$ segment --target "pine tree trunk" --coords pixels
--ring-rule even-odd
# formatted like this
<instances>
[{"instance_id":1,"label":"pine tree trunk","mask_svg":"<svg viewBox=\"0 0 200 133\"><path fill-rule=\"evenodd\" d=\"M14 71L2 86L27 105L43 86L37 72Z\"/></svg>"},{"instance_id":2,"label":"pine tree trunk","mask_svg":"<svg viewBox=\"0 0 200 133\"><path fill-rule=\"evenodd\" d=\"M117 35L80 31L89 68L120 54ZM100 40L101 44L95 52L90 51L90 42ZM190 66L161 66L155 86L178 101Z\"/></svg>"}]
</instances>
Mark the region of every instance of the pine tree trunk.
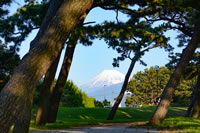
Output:
<instances>
[{"instance_id":1,"label":"pine tree trunk","mask_svg":"<svg viewBox=\"0 0 200 133\"><path fill-rule=\"evenodd\" d=\"M31 96L31 93L34 88L36 84L47 71L58 55L64 44L67 38L74 28L81 20L85 18L87 13L91 8L93 0L66 0L58 10L55 15L51 20L46 29L40 29L45 30L44 34L43 34L34 41L33 48L29 52L22 60L20 64L16 69L12 77L5 86L2 90L0 94L0 133L8 133L11 126L16 120L17 116L20 112L27 98Z\"/></svg>"},{"instance_id":2,"label":"pine tree trunk","mask_svg":"<svg viewBox=\"0 0 200 133\"><path fill-rule=\"evenodd\" d=\"M191 100L191 102L188 107L187 111L185 113L185 117L190 117L192 109L193 109L194 105L195 102L197 97L195 92L194 95Z\"/></svg>"},{"instance_id":3,"label":"pine tree trunk","mask_svg":"<svg viewBox=\"0 0 200 133\"><path fill-rule=\"evenodd\" d=\"M193 102L193 108L192 117L194 118L198 118L199 117L200 105L200 74L199 72L197 82L195 86L195 93L196 91L195 95L194 93L195 99Z\"/></svg>"},{"instance_id":4,"label":"pine tree trunk","mask_svg":"<svg viewBox=\"0 0 200 133\"><path fill-rule=\"evenodd\" d=\"M48 8L47 12L43 20L42 21L42 25L41 23L40 29L37 34L35 38L33 38L35 39L31 41L30 45L30 49L31 49L35 46L33 46L37 40L37 39L41 38L39 37L45 33L43 32L47 32L43 29L47 29L48 26L52 19L55 15L57 11L64 1L65 0L58 0L60 1L56 0L50 0L50 4Z\"/></svg>"},{"instance_id":5,"label":"pine tree trunk","mask_svg":"<svg viewBox=\"0 0 200 133\"><path fill-rule=\"evenodd\" d=\"M193 36L187 47L184 49L182 54L181 59L178 64L175 70L171 76L170 79L167 84L162 94L161 101L158 106L156 110L153 115L151 120L150 123L154 125L159 124L161 124L165 117L168 111L168 108L172 99L174 92L180 81L182 75L184 71L184 70L191 59L197 46L200 41L200 36L199 38L200 32L200 20L198 20L198 22L195 28L195 31Z\"/></svg>"},{"instance_id":6,"label":"pine tree trunk","mask_svg":"<svg viewBox=\"0 0 200 133\"><path fill-rule=\"evenodd\" d=\"M200 93L198 90L198 95L193 107L192 117L197 119L199 117L200 107L200 98L199 93Z\"/></svg>"},{"instance_id":7,"label":"pine tree trunk","mask_svg":"<svg viewBox=\"0 0 200 133\"><path fill-rule=\"evenodd\" d=\"M118 108L119 104L120 104L126 90L129 79L132 71L137 60L135 57L133 60L132 58L132 60L127 73L126 74L123 85L122 84L122 88L119 95L116 100L113 107L112 106L112 110L111 110L107 119L108 120L113 120L116 112Z\"/></svg>"},{"instance_id":8,"label":"pine tree trunk","mask_svg":"<svg viewBox=\"0 0 200 133\"><path fill-rule=\"evenodd\" d=\"M185 117L190 117L190 116L192 109L193 108L195 103L197 99L198 91L200 91L199 88L200 90L200 71L198 74L198 78L195 86L193 92L193 96L191 100L190 105L189 105L187 110L185 114Z\"/></svg>"},{"instance_id":9,"label":"pine tree trunk","mask_svg":"<svg viewBox=\"0 0 200 133\"><path fill-rule=\"evenodd\" d=\"M31 118L32 102L33 101L30 101L25 104L20 116L17 119L15 123L13 133L28 133L29 129L29 126ZM50 21L55 14L58 9L61 5L63 1L63 0L58 1L54 0L51 0L47 13L45 16L44 20L41 26L42 28L40 29L46 29ZM44 32L44 30L40 30L39 29L39 34L38 32L37 37L33 40L37 40L36 38L37 38L42 35L42 31ZM33 47L34 41L32 41L30 45L30 49L34 48ZM33 92L31 96L33 99L34 94ZM28 101L32 99L30 99L25 100Z\"/></svg>"},{"instance_id":10,"label":"pine tree trunk","mask_svg":"<svg viewBox=\"0 0 200 133\"><path fill-rule=\"evenodd\" d=\"M59 54L59 55L51 66L48 70L45 76L44 80L43 85L40 91L39 101L37 111L35 123L37 125L42 125L46 124L47 120L48 108L50 97L52 91L51 91L53 87L53 83L55 76L57 68L61 54L61 50Z\"/></svg>"},{"instance_id":11,"label":"pine tree trunk","mask_svg":"<svg viewBox=\"0 0 200 133\"><path fill-rule=\"evenodd\" d=\"M72 44L68 44L66 50L63 62L60 73L59 72L59 76L56 84L53 90L52 94L50 98L50 102L48 110L48 122L51 123L56 122L56 120L59 104L61 98L62 92L63 94L65 84L68 77L68 76L70 69L73 58L74 52L76 46L77 40Z\"/></svg>"},{"instance_id":12,"label":"pine tree trunk","mask_svg":"<svg viewBox=\"0 0 200 133\"><path fill-rule=\"evenodd\" d=\"M34 89L32 93L30 96L31 96L30 98L28 97L25 103L21 113L20 114L17 118L17 119L15 123L13 133L29 133L29 128L31 117L32 106L34 93Z\"/></svg>"}]
</instances>

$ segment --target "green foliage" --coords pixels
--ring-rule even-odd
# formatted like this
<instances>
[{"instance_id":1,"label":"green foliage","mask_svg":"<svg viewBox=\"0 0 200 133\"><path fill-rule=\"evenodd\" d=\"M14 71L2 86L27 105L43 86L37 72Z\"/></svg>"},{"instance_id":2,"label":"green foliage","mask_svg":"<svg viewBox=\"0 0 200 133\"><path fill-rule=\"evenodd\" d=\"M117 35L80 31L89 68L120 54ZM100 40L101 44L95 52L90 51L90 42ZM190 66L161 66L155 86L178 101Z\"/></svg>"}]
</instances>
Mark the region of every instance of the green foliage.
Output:
<instances>
[{"instance_id":1,"label":"green foliage","mask_svg":"<svg viewBox=\"0 0 200 133\"><path fill-rule=\"evenodd\" d=\"M32 30L40 28L41 23L48 8L48 4L44 1L43 1L40 3L32 1L28 1L30 2L26 2L22 7L18 8L16 12L10 16L6 16L1 19L0 20L0 35L4 40L7 43L13 42L14 44L14 46L12 46L13 50L19 51L19 47L22 41L24 41L29 34Z\"/></svg>"},{"instance_id":2,"label":"green foliage","mask_svg":"<svg viewBox=\"0 0 200 133\"><path fill-rule=\"evenodd\" d=\"M114 59L113 66L119 66L119 61L123 61L126 58L130 58L131 51L136 56L136 60L139 60L141 64L146 65L140 58L143 54L153 47L150 46L154 45L156 47L165 47L165 50L170 51L172 50L172 46L166 44L168 38L165 37L164 32L171 30L176 30L181 31L178 36L179 42L184 42L184 37L190 36L191 37L194 31L194 25L198 16L198 9L192 7L196 7L192 2L183 0L175 1L152 0L138 1L137 0L131 1L128 0L123 2L119 1L114 1L108 4L104 5L103 3L99 6L105 9L111 10L116 9L116 13L121 12L129 17L129 19L127 22L123 22L117 21L117 23L111 22L104 22L104 25L98 28L99 32L98 37L105 40L109 46L116 50L120 55L120 56ZM148 50L144 51L145 47Z\"/></svg>"},{"instance_id":3,"label":"green foliage","mask_svg":"<svg viewBox=\"0 0 200 133\"><path fill-rule=\"evenodd\" d=\"M103 102L104 106L111 106L111 104L106 98Z\"/></svg>"},{"instance_id":4,"label":"green foliage","mask_svg":"<svg viewBox=\"0 0 200 133\"><path fill-rule=\"evenodd\" d=\"M150 105L155 104L156 97L157 98L159 98L163 90L167 83L172 72L165 67L160 67L159 71L156 71L153 66L148 69L145 69L144 72L139 72L134 75L133 79L130 80L128 85L127 89L135 95L130 97L128 96L127 98L126 105L131 106L129 105L136 104L145 104L147 105L152 104ZM195 84L195 79L190 79L192 80L182 80L180 84L177 88L174 95L173 100L174 104L175 103L187 104L190 100L192 90ZM158 77L158 82L157 81L157 75ZM157 87L157 82L158 84L158 86Z\"/></svg>"},{"instance_id":5,"label":"green foliage","mask_svg":"<svg viewBox=\"0 0 200 133\"><path fill-rule=\"evenodd\" d=\"M186 79L190 79L194 78L198 75L200 68L200 53L199 51L195 51L197 52L193 55L192 61L191 59L184 73L184 78ZM166 68L167 67L170 69L174 69L179 61L181 57L181 53L174 53L176 54L172 54L168 57L170 57L170 59L169 63L166 64Z\"/></svg>"},{"instance_id":6,"label":"green foliage","mask_svg":"<svg viewBox=\"0 0 200 133\"><path fill-rule=\"evenodd\" d=\"M94 101L95 99L91 97L90 96L89 98L85 92L82 92L82 97L83 101L82 102L84 106L85 107L90 108L95 107Z\"/></svg>"},{"instance_id":7,"label":"green foliage","mask_svg":"<svg viewBox=\"0 0 200 133\"><path fill-rule=\"evenodd\" d=\"M94 103L96 108L97 107L104 107L104 103L100 101L95 100Z\"/></svg>"},{"instance_id":8,"label":"green foliage","mask_svg":"<svg viewBox=\"0 0 200 133\"><path fill-rule=\"evenodd\" d=\"M164 28L163 30L173 29L177 29L183 32L183 31L191 32L191 28L195 21L193 21L195 17L196 13L198 9L194 8L200 3L198 2L194 2L182 0L177 1L149 0L142 1L138 0L131 1L129 0L124 1L118 0L110 0L109 2L105 0L99 1L94 1L94 7L100 7L104 9L111 10L125 14L129 17L129 21L124 23L128 28L132 28L127 30L125 25L124 27L119 26L122 32L120 33L119 30L115 30L111 31L111 36L117 38L121 37L126 39L131 38L132 40L133 29L142 30L145 36L148 34L153 38L156 39L152 35L145 32L150 30L148 28L136 27L132 27L135 26L139 23L143 24L145 23L152 24L158 21L162 21L160 26ZM34 28L39 28L49 6L49 1L45 0L39 1L25 0L25 5L19 8L14 14L10 16L6 16L5 18L0 21L1 36L8 42L12 41L16 44L18 44L25 39L25 38ZM85 32L85 29L76 30L80 33L77 32L78 36L80 36L80 41L84 44L91 44L94 37L94 33L98 32L99 29L95 25L92 31L90 26ZM0 2L1 6L10 4L12 1L10 0ZM105 30L100 34L99 34L98 38L101 38L101 34L109 33L110 31ZM6 8L0 8L3 10L2 14L7 14ZM104 24L101 24L101 27L106 27L105 23L111 23L106 21ZM120 34L125 31L126 31L124 35ZM137 6L139 8L133 8ZM174 23L176 25L170 25ZM161 38L156 40L163 39ZM0 14L1 15L1 9Z\"/></svg>"},{"instance_id":9,"label":"green foliage","mask_svg":"<svg viewBox=\"0 0 200 133\"><path fill-rule=\"evenodd\" d=\"M140 44L144 48L153 42L155 42L157 46L164 47L165 43L167 42L167 38L163 34L164 31L171 29L177 29L185 33L189 32L191 35L192 31L191 28L194 24L193 20L197 10L190 7L197 6L192 3L187 1L190 5L184 6L187 5L183 2L177 1L169 1L154 0L156 1L147 0L143 1L137 0L132 1L128 0L124 1L116 0L106 1L103 0L94 2L94 7L100 7L108 10L112 10L126 14L129 19L127 22L120 22L116 23L112 22L104 22L103 24L85 27L80 27L75 30L74 33L81 43L85 45L91 45L93 39L97 38L99 39L103 39L107 42L109 46L117 50L121 55L114 59L113 66L119 66L119 61L123 60L129 56L130 50L137 52L140 48L141 51ZM34 1L26 0L25 5L18 9L16 13L0 21L0 34L3 39L7 42L14 42L15 44L14 49L18 49L17 47L27 36L33 29L39 28L43 19L48 8L49 4L46 0L44 0L39 3ZM162 23L157 27L154 27L153 24L159 21ZM141 60L139 61L143 64L146 64ZM134 42L135 39L140 41ZM172 49L168 47L167 50ZM133 8L134 6L139 8ZM190 25L188 28L188 24Z\"/></svg>"},{"instance_id":10,"label":"green foliage","mask_svg":"<svg viewBox=\"0 0 200 133\"><path fill-rule=\"evenodd\" d=\"M8 14L8 10L5 8L3 7L6 6L11 5L9 4L13 1L11 0L1 0L0 3L0 18L1 18Z\"/></svg>"},{"instance_id":11,"label":"green foliage","mask_svg":"<svg viewBox=\"0 0 200 133\"><path fill-rule=\"evenodd\" d=\"M181 80L181 82L177 88L174 93L173 100L172 102L175 103L183 104L188 105L189 105L189 104L191 100L192 92L196 82L196 78L192 78L194 79L186 80Z\"/></svg>"},{"instance_id":12,"label":"green foliage","mask_svg":"<svg viewBox=\"0 0 200 133\"><path fill-rule=\"evenodd\" d=\"M117 67L119 66L119 62L124 60L127 58L138 61L139 60L141 64L145 65L145 63L140 59L144 54L144 53L149 51L151 49L157 47L165 48L167 50L171 50L172 47L166 42L170 39L164 36L165 27L162 26L152 27L152 24L147 21L141 20L139 18L135 19L131 18L126 22L117 22L119 23L105 21L102 25L97 25L93 27L93 30L98 30L96 37L100 39L104 39L106 43L120 54L118 58L114 58L113 66ZM133 55L133 57L130 56Z\"/></svg>"},{"instance_id":13,"label":"green foliage","mask_svg":"<svg viewBox=\"0 0 200 133\"><path fill-rule=\"evenodd\" d=\"M88 97L85 92L83 92L80 90L78 88L72 81L67 81L65 85L64 92L61 98L61 105L67 107L89 107L87 108L95 107L95 99L91 97ZM41 89L43 85L42 82L38 82L40 83L36 83L38 84L36 85L34 94L33 105L37 105L38 103L39 98L40 90ZM54 82L53 86L55 86L56 80L54 80Z\"/></svg>"},{"instance_id":14,"label":"green foliage","mask_svg":"<svg viewBox=\"0 0 200 133\"><path fill-rule=\"evenodd\" d=\"M70 81L67 81L64 88L64 92L61 98L61 102L62 106L71 107L95 107L94 100L94 98L90 97L87 96L85 92L83 92L80 90L79 89L73 82L69 80Z\"/></svg>"},{"instance_id":15,"label":"green foliage","mask_svg":"<svg viewBox=\"0 0 200 133\"><path fill-rule=\"evenodd\" d=\"M128 105L135 104L154 104L154 101L156 97L160 97L161 93L169 78L170 74L170 73L165 67L161 67L158 73L157 72L154 68L155 67L150 67L149 69L145 69L144 72L140 72L136 73L133 77L134 78L130 80L128 85L127 88L130 92L134 93L134 96L128 97L127 98L126 104ZM158 77L158 89L157 86L157 75Z\"/></svg>"},{"instance_id":16,"label":"green foliage","mask_svg":"<svg viewBox=\"0 0 200 133\"><path fill-rule=\"evenodd\" d=\"M1 90L10 78L12 75L14 71L14 70L19 63L20 61L19 55L16 54L12 51L6 48L7 47L0 43L0 90Z\"/></svg>"},{"instance_id":17,"label":"green foliage","mask_svg":"<svg viewBox=\"0 0 200 133\"><path fill-rule=\"evenodd\" d=\"M111 106L110 102L109 102L106 98L103 102L95 100L94 105L95 103L95 107L102 107L107 106Z\"/></svg>"},{"instance_id":18,"label":"green foliage","mask_svg":"<svg viewBox=\"0 0 200 133\"><path fill-rule=\"evenodd\" d=\"M34 95L33 102L33 107L34 105L37 106L39 102L40 89L42 89L42 84L43 86L42 82L38 82L35 87Z\"/></svg>"}]
</instances>

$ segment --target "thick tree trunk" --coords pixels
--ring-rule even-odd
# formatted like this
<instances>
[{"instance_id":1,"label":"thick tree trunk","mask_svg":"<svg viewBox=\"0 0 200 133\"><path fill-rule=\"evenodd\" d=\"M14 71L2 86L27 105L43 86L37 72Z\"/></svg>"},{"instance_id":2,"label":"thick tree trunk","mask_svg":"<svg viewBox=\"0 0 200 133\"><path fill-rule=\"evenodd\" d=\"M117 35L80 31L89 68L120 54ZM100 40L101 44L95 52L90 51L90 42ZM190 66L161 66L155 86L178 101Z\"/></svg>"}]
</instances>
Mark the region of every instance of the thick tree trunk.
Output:
<instances>
[{"instance_id":1,"label":"thick tree trunk","mask_svg":"<svg viewBox=\"0 0 200 133\"><path fill-rule=\"evenodd\" d=\"M190 117L191 116L191 112L194 106L194 104L196 100L197 96L196 95L196 90L194 90L194 94L188 107L187 111L185 113L185 117Z\"/></svg>"},{"instance_id":2,"label":"thick tree trunk","mask_svg":"<svg viewBox=\"0 0 200 133\"><path fill-rule=\"evenodd\" d=\"M22 113L23 114L18 117L16 122L15 123L14 131L12 132L17 133L28 133L29 126L31 118L31 115L32 103L30 104L26 103ZM42 35L45 30L40 30L42 29L46 29L49 23L53 17L56 13L56 12L61 5L63 1L63 0L58 1L54 0L51 0L47 13L45 16L43 23L42 22L41 29L40 28L39 32L35 38L31 43L30 45L30 49L32 49L33 48L34 40L37 40L38 37ZM34 93L33 92L31 97L33 97ZM29 101L28 98L27 101Z\"/></svg>"},{"instance_id":3,"label":"thick tree trunk","mask_svg":"<svg viewBox=\"0 0 200 133\"><path fill-rule=\"evenodd\" d=\"M190 101L193 102L193 108L192 117L194 118L198 118L199 117L200 107L200 74L199 72L197 82L195 86L195 92L197 93L194 94L195 98L194 101Z\"/></svg>"},{"instance_id":4,"label":"thick tree trunk","mask_svg":"<svg viewBox=\"0 0 200 133\"><path fill-rule=\"evenodd\" d=\"M50 98L50 102L48 110L48 122L51 123L56 122L56 120L59 104L61 98L62 92L63 94L65 84L68 77L68 76L70 69L73 58L74 52L76 46L77 40L72 44L73 43L68 44L66 49L64 58L60 73L59 72L59 76L56 84L53 90L52 94Z\"/></svg>"},{"instance_id":5,"label":"thick tree trunk","mask_svg":"<svg viewBox=\"0 0 200 133\"><path fill-rule=\"evenodd\" d=\"M157 124L161 124L165 117L168 111L168 108L172 99L172 97L176 88L180 81L182 75L184 71L184 70L189 62L189 61L192 57L197 46L200 41L200 36L199 38L200 32L200 20L198 20L198 22L195 28L196 29L192 38L188 45L183 51L181 59L178 64L175 70L171 76L170 79L167 84L162 94L161 101L158 106L156 110L153 115L151 120L150 123L154 125Z\"/></svg>"},{"instance_id":6,"label":"thick tree trunk","mask_svg":"<svg viewBox=\"0 0 200 133\"><path fill-rule=\"evenodd\" d=\"M7 133L12 125L16 120L17 116L20 112L26 99L31 96L31 93L34 88L36 84L47 71L50 66L55 59L58 55L64 44L67 38L74 28L81 20L85 18L92 5L93 0L66 0L58 10L55 15L51 20L47 27L43 33L38 39L34 41L34 46L26 56L22 60L20 65L16 68L15 72L12 77L8 82L1 92L0 95L0 133Z\"/></svg>"},{"instance_id":7,"label":"thick tree trunk","mask_svg":"<svg viewBox=\"0 0 200 133\"><path fill-rule=\"evenodd\" d=\"M133 60L132 60L127 73L124 80L124 83L123 83L121 91L115 102L113 108L112 106L112 110L111 110L107 119L108 120L113 120L114 117L119 105L120 104L126 90L129 79L132 71L137 60L135 57Z\"/></svg>"},{"instance_id":8,"label":"thick tree trunk","mask_svg":"<svg viewBox=\"0 0 200 133\"><path fill-rule=\"evenodd\" d=\"M32 97L27 97L27 100L26 100L21 113L20 114L17 118L16 122L15 123L13 133L28 133L29 131L29 127L31 118L31 114L32 108L34 90L33 90L31 95L30 96Z\"/></svg>"},{"instance_id":9,"label":"thick tree trunk","mask_svg":"<svg viewBox=\"0 0 200 133\"><path fill-rule=\"evenodd\" d=\"M34 40L31 41L30 45L30 49L34 48L33 47L33 43L34 45L36 40L37 42L37 40L40 36L44 34L45 30L43 30L47 28L49 23L50 23L52 19L55 15L57 11L64 1L65 0L50 0L50 4L48 8L48 10L43 20L42 21L42 25L41 23L40 29L38 33L34 39Z\"/></svg>"},{"instance_id":10,"label":"thick tree trunk","mask_svg":"<svg viewBox=\"0 0 200 133\"><path fill-rule=\"evenodd\" d=\"M199 117L200 107L200 98L199 93L200 93L198 90L198 95L193 107L192 117L197 119Z\"/></svg>"},{"instance_id":11,"label":"thick tree trunk","mask_svg":"<svg viewBox=\"0 0 200 133\"><path fill-rule=\"evenodd\" d=\"M30 102L28 102L25 104L23 109L20 115L18 116L16 121L15 124L13 132L16 133L28 133L29 129L29 126L31 118L32 102L32 100L30 104ZM32 49L33 48L34 40L37 40L38 37L42 35L45 30L41 30L42 29L46 29L50 21L53 17L58 9L61 5L63 1L63 0L58 1L54 0L51 0L47 13L45 16L44 20L41 26L41 29L40 28L39 32L33 41L32 41L30 45L30 49ZM33 98L34 93L32 93L31 97ZM32 99L28 99L25 101L29 101Z\"/></svg>"},{"instance_id":12,"label":"thick tree trunk","mask_svg":"<svg viewBox=\"0 0 200 133\"><path fill-rule=\"evenodd\" d=\"M185 114L185 117L190 117L190 116L192 109L193 108L195 103L197 99L198 93L199 90L200 92L200 71L198 74L198 78L195 86L193 92L193 96L191 100L190 105L189 105L187 110Z\"/></svg>"},{"instance_id":13,"label":"thick tree trunk","mask_svg":"<svg viewBox=\"0 0 200 133\"><path fill-rule=\"evenodd\" d=\"M51 91L53 87L53 83L55 76L58 64L60 59L61 54L61 50L59 54L59 55L51 66L48 70L45 76L44 80L43 85L40 91L39 101L37 111L35 123L37 125L42 125L46 124L47 121L48 107L51 94L52 91Z\"/></svg>"}]
</instances>

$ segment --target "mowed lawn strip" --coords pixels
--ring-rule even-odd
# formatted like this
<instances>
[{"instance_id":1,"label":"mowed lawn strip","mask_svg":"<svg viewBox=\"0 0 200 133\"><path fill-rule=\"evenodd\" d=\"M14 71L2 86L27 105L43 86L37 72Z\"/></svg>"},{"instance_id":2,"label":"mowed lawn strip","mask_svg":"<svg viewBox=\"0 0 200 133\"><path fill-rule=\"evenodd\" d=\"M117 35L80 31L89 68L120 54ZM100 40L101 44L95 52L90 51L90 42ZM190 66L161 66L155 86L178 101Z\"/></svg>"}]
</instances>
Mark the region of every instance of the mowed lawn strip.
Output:
<instances>
[{"instance_id":1,"label":"mowed lawn strip","mask_svg":"<svg viewBox=\"0 0 200 133\"><path fill-rule=\"evenodd\" d=\"M107 117L111 108L91 108L67 107L60 107L59 110L58 114L57 121L56 123L49 123L45 125L39 126L34 125L35 114L36 110L34 107L33 112L33 118L31 124L31 128L32 130L43 129L62 129L66 128L82 126L89 125L97 125L105 123L116 123L131 122L146 121L150 120L151 117L156 107L154 106L145 106L147 107L135 108L120 108L118 109L115 117L114 120L106 120ZM180 117L184 115L184 111L186 110L186 107L170 107L169 112L167 117ZM175 124L173 123L169 123L170 119L166 119L167 123L164 123L168 126L170 124ZM164 126L166 125L161 125Z\"/></svg>"}]
</instances>

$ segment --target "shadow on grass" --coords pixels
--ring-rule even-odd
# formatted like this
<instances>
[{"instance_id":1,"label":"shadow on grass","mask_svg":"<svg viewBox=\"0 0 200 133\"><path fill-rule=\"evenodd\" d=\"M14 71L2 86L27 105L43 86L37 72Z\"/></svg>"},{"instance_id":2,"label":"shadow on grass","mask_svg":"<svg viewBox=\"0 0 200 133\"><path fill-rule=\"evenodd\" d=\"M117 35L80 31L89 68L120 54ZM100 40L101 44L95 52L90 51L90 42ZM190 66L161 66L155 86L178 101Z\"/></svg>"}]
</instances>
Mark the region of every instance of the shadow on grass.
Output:
<instances>
[{"instance_id":1,"label":"shadow on grass","mask_svg":"<svg viewBox=\"0 0 200 133\"><path fill-rule=\"evenodd\" d=\"M132 122L147 121L151 119L153 113L156 108L155 106L147 106L149 107L135 108L120 108L118 109L115 117L114 120L106 120L107 117L111 109L112 108L72 108L60 107L59 110L58 114L57 121L56 123L49 123L45 125L39 126L34 125L34 122L33 122L35 118L32 119L31 125L32 129L63 129L67 128L74 127L89 125L98 125L104 123L113 123ZM164 124L163 124L156 128L170 127L177 126L184 130L184 129L191 128L195 128L200 127L200 121L194 119L181 117L176 117L178 116L183 116L186 109L185 107L170 107L169 110L167 117L169 117L165 119ZM33 110L33 116L35 116L35 112ZM170 117L175 117L177 118L169 118ZM183 121L182 123L180 122ZM147 126L149 125L144 125Z\"/></svg>"},{"instance_id":2,"label":"shadow on grass","mask_svg":"<svg viewBox=\"0 0 200 133\"><path fill-rule=\"evenodd\" d=\"M48 123L44 125L40 125L36 126L32 121L31 124L31 128L32 130L39 129L64 129L73 127L77 127L87 125L97 125L101 124L100 122L92 121L81 121L77 122L77 120L65 121L61 121L59 120L55 123Z\"/></svg>"}]
</instances>

